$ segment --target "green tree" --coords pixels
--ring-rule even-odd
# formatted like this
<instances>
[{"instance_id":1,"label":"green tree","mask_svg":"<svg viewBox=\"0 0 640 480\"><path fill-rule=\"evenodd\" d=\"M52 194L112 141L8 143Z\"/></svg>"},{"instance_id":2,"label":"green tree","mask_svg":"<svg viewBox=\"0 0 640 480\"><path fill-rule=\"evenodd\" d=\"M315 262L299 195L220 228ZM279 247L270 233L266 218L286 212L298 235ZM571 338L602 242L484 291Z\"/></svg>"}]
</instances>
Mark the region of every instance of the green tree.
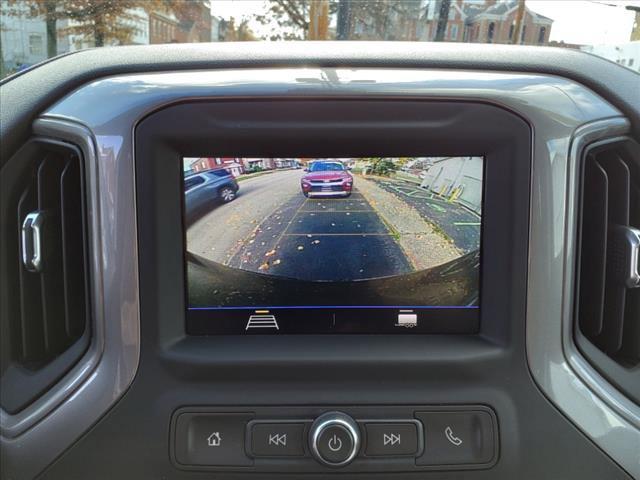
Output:
<instances>
[{"instance_id":1,"label":"green tree","mask_svg":"<svg viewBox=\"0 0 640 480\"><path fill-rule=\"evenodd\" d=\"M57 56L58 34L70 34L81 35L88 41L93 42L97 48L111 42L122 44L128 43L137 31L136 23L144 17L138 12L161 10L174 13L189 29L196 23L196 27L203 27L200 23L207 20L198 15L199 10L205 6L209 8L208 2L200 0L40 0L9 0L9 15L20 16L25 15L30 18L43 18L46 24L47 48L47 57ZM57 29L60 20L71 20L70 24L62 29Z\"/></svg>"},{"instance_id":2,"label":"green tree","mask_svg":"<svg viewBox=\"0 0 640 480\"><path fill-rule=\"evenodd\" d=\"M225 21L224 26L224 41L252 41L257 39L254 34L248 25L249 19L244 19L236 26L234 17L232 17L227 21Z\"/></svg>"},{"instance_id":3,"label":"green tree","mask_svg":"<svg viewBox=\"0 0 640 480\"><path fill-rule=\"evenodd\" d=\"M70 25L60 31L64 33L82 35L85 39L93 42L96 47L104 46L106 42L115 41L122 45L128 43L137 30L135 22L140 20L141 16L135 10L140 9L153 9L163 7L163 2L148 0L67 0L58 4L58 11L61 18L67 18L71 20Z\"/></svg>"},{"instance_id":4,"label":"green tree","mask_svg":"<svg viewBox=\"0 0 640 480\"><path fill-rule=\"evenodd\" d=\"M254 17L258 22L268 26L278 25L266 39L273 40L300 40L307 39L309 34L310 17L311 3L315 0L268 0L266 4L266 11L262 14L255 15ZM338 11L338 0L329 0L329 17Z\"/></svg>"},{"instance_id":5,"label":"green tree","mask_svg":"<svg viewBox=\"0 0 640 480\"><path fill-rule=\"evenodd\" d=\"M309 12L311 0L269 0L267 4L266 12L255 16L256 20L264 25L279 25L268 37L269 40L301 40L307 38L309 27Z\"/></svg>"},{"instance_id":6,"label":"green tree","mask_svg":"<svg viewBox=\"0 0 640 480\"><path fill-rule=\"evenodd\" d=\"M393 172L397 171L398 167L394 162L386 158L374 157L369 159L371 162L371 172L376 175L383 176L390 176Z\"/></svg>"}]
</instances>

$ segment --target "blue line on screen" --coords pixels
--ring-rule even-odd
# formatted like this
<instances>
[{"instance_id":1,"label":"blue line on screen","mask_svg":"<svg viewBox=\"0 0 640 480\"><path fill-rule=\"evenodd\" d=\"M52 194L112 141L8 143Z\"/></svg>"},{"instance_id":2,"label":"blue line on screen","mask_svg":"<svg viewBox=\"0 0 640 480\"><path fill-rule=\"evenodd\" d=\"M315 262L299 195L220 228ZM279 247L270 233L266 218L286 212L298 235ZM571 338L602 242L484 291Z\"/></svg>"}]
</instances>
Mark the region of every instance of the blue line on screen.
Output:
<instances>
[{"instance_id":1,"label":"blue line on screen","mask_svg":"<svg viewBox=\"0 0 640 480\"><path fill-rule=\"evenodd\" d=\"M245 309L252 310L275 309L479 309L479 306L409 306L405 305L399 306L329 306L321 305L323 306L236 306L199 307L188 307L188 310L241 310Z\"/></svg>"}]
</instances>

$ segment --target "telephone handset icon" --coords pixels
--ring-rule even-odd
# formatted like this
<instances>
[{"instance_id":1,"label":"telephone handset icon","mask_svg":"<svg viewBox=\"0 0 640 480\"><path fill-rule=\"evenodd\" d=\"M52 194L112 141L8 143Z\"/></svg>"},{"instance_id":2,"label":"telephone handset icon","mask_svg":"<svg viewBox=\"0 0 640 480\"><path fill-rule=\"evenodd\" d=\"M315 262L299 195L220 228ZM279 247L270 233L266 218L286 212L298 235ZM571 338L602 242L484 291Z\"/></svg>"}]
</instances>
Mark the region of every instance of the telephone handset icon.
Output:
<instances>
[{"instance_id":1,"label":"telephone handset icon","mask_svg":"<svg viewBox=\"0 0 640 480\"><path fill-rule=\"evenodd\" d=\"M452 430L450 426L447 426L444 432L446 437L449 442L456 446L458 446L462 444L462 440L454 435Z\"/></svg>"}]
</instances>

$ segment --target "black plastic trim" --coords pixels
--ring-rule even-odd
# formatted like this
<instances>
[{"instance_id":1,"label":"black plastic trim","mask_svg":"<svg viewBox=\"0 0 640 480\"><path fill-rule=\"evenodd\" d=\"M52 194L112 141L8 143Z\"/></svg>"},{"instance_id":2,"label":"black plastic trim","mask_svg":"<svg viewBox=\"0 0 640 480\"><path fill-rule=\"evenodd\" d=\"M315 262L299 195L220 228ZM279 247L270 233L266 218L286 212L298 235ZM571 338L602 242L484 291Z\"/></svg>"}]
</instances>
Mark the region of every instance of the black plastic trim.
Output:
<instances>
[{"instance_id":1,"label":"black plastic trim","mask_svg":"<svg viewBox=\"0 0 640 480\"><path fill-rule=\"evenodd\" d=\"M67 330L65 333L71 337L77 337L64 351L40 365L25 365L10 356L11 345L5 342L13 341L10 332L10 316L14 313L9 311L9 301L2 301L2 308L0 312L0 325L2 329L2 370L0 378L1 406L8 414L16 414L31 404L41 396L68 372L80 359L87 350L91 340L91 327L89 279L87 258L88 244L84 159L81 150L75 145L43 137L33 137L1 168L3 192L3 197L9 193L8 189L18 177L28 175L27 167L46 158L46 154L71 155L77 158L80 171L80 195L82 199L81 212L83 230L81 241L84 247L80 253L85 255L81 260L84 271L82 277L85 303L75 307L84 311L84 321L82 331L70 332L66 323ZM6 265L12 261L17 261L8 250L8 239L4 237L1 251L2 259L6 263L2 270L5 274L8 269ZM2 300L7 295L11 295L16 291L13 287L19 283L18 278L8 278L2 288ZM3 212L3 228L5 222L4 215L8 212ZM4 236L10 234L3 231Z\"/></svg>"},{"instance_id":2,"label":"black plastic trim","mask_svg":"<svg viewBox=\"0 0 640 480\"><path fill-rule=\"evenodd\" d=\"M582 332L579 324L580 288L580 261L577 261L575 271L574 325L573 334L575 343L582 354L596 370L632 401L640 406L640 364L632 365L624 365L614 359L597 346ZM576 258L580 259L583 211L583 198L587 193L585 189L585 164L589 155L618 149L625 152L627 158L635 161L636 167L632 174L637 175L640 170L640 145L631 138L624 136L604 140L586 146L580 156L581 161L579 173L580 183L577 233ZM636 322L633 329L625 326L625 333L632 335L638 332L639 326ZM631 218L635 223L639 217L638 206L634 210L632 205ZM628 294L630 300L632 293L637 296L639 292L630 290ZM640 319L629 319L639 323Z\"/></svg>"}]
</instances>

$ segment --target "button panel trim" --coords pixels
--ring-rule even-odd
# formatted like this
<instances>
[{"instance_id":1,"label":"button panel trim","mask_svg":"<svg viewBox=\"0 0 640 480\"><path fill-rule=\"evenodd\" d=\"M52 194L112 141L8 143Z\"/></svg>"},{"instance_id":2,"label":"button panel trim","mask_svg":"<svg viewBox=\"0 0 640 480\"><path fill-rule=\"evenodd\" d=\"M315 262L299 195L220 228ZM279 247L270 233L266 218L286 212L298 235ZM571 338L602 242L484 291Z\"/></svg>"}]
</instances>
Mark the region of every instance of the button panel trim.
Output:
<instances>
[{"instance_id":1,"label":"button panel trim","mask_svg":"<svg viewBox=\"0 0 640 480\"><path fill-rule=\"evenodd\" d=\"M200 472L249 472L274 474L285 473L307 474L329 472L331 467L318 463L312 456L308 440L311 425L319 417L327 412L340 411L354 418L362 435L361 446L357 455L350 464L339 468L340 472L388 475L392 472L397 473L414 473L430 471L457 471L486 470L491 468L500 460L501 438L497 415L491 407L482 404L454 405L426 405L422 404L396 405L370 405L366 406L345 404L326 406L318 405L296 406L289 405L275 406L238 405L232 406L185 406L177 409L172 413L167 445L171 462L177 470ZM491 462L480 464L459 464L417 465L418 458L429 448L426 436L426 430L415 416L419 412L452 412L454 411L467 412L484 411L491 416L491 431L493 438L493 457ZM176 438L176 425L178 417L184 413L243 414L250 416L243 425L244 439L240 448L253 465L248 466L196 465L183 465L176 460L176 445L185 439ZM251 456L251 439L249 423L303 423L304 456ZM419 450L415 455L365 456L366 442L365 427L366 423L408 423L417 422Z\"/></svg>"}]
</instances>

